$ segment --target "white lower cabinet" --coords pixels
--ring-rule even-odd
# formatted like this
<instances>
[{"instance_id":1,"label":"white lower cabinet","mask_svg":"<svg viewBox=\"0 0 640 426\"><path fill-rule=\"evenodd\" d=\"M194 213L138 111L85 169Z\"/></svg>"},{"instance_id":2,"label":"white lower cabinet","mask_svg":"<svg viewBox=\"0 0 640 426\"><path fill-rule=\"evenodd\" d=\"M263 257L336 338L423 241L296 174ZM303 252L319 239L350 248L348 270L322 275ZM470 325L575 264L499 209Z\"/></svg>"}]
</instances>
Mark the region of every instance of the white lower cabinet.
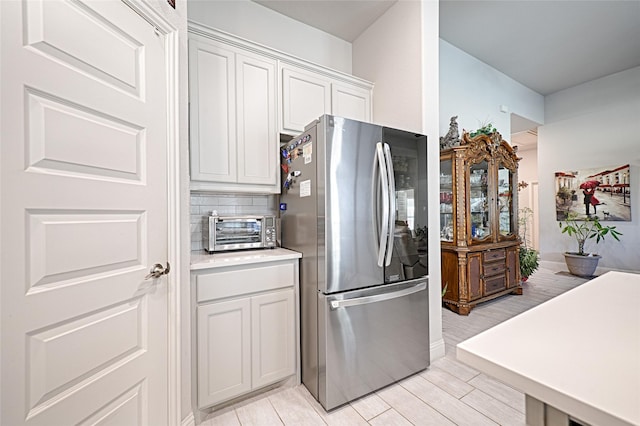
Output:
<instances>
[{"instance_id":1,"label":"white lower cabinet","mask_svg":"<svg viewBox=\"0 0 640 426\"><path fill-rule=\"evenodd\" d=\"M240 300L212 303L197 307L198 335L198 406L205 407L235 397L251 390L251 298L245 298Z\"/></svg>"},{"instance_id":2,"label":"white lower cabinet","mask_svg":"<svg viewBox=\"0 0 640 426\"><path fill-rule=\"evenodd\" d=\"M267 385L292 375L295 373L295 345L294 326L295 322L294 315L294 291L290 289L257 296L251 298L252 384L254 388Z\"/></svg>"},{"instance_id":3,"label":"white lower cabinet","mask_svg":"<svg viewBox=\"0 0 640 426\"><path fill-rule=\"evenodd\" d=\"M296 300L298 267L297 260L290 262L281 262L258 267L226 268L218 272L195 274L194 279L196 287L196 339L198 403L199 409L211 407L295 375L297 371L297 309Z\"/></svg>"}]
</instances>

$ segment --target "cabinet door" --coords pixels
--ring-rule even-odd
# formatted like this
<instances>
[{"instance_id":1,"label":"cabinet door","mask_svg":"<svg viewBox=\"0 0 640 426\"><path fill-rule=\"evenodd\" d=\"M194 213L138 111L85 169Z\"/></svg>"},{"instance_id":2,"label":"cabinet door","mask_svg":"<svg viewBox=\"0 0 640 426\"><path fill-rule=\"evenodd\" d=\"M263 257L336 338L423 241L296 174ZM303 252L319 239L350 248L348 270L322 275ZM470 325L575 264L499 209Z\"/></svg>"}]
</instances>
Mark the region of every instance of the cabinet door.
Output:
<instances>
[{"instance_id":1,"label":"cabinet door","mask_svg":"<svg viewBox=\"0 0 640 426\"><path fill-rule=\"evenodd\" d=\"M198 406L202 408L221 402L250 391L251 387L251 324L250 320L251 310L251 302L249 298L234 300L197 306L197 341L198 387Z\"/></svg>"},{"instance_id":2,"label":"cabinet door","mask_svg":"<svg viewBox=\"0 0 640 426\"><path fill-rule=\"evenodd\" d=\"M295 374L295 342L294 293L293 289L289 289L253 297L251 301L252 307L252 344L253 348L252 363L252 377L253 389L266 385Z\"/></svg>"},{"instance_id":3,"label":"cabinet door","mask_svg":"<svg viewBox=\"0 0 640 426\"><path fill-rule=\"evenodd\" d=\"M507 287L511 288L517 286L520 280L520 272L519 259L517 251L517 247L511 247L506 249L507 280Z\"/></svg>"},{"instance_id":4,"label":"cabinet door","mask_svg":"<svg viewBox=\"0 0 640 426\"><path fill-rule=\"evenodd\" d=\"M238 54L236 58L237 66L236 71L237 93L237 145L238 183L244 183L268 185L278 185L278 143L276 111L277 102L276 95L276 61L268 58Z\"/></svg>"},{"instance_id":5,"label":"cabinet door","mask_svg":"<svg viewBox=\"0 0 640 426\"><path fill-rule=\"evenodd\" d=\"M466 182L468 190L467 198L469 222L467 232L470 237L468 240L470 244L491 242L493 229L491 225L492 216L490 214L490 206L492 205L493 199L490 193L490 187L489 180L490 172L488 159L483 159L474 164L470 164L467 171Z\"/></svg>"},{"instance_id":6,"label":"cabinet door","mask_svg":"<svg viewBox=\"0 0 640 426\"><path fill-rule=\"evenodd\" d=\"M474 300L479 298L482 296L481 279L481 265L482 267L481 253L474 253L468 255L467 264L467 270L468 300Z\"/></svg>"},{"instance_id":7,"label":"cabinet door","mask_svg":"<svg viewBox=\"0 0 640 426\"><path fill-rule=\"evenodd\" d=\"M332 83L332 93L331 97L332 103L332 107L331 114L365 122L371 122L371 91L355 86L350 86L342 84Z\"/></svg>"},{"instance_id":8,"label":"cabinet door","mask_svg":"<svg viewBox=\"0 0 640 426\"><path fill-rule=\"evenodd\" d=\"M233 51L213 43L193 39L189 41L190 142L191 180L218 182L235 182L237 178L236 159L236 106L235 83L235 55Z\"/></svg>"},{"instance_id":9,"label":"cabinet door","mask_svg":"<svg viewBox=\"0 0 640 426\"><path fill-rule=\"evenodd\" d=\"M497 169L497 197L498 235L500 240L509 239L515 239L516 235L516 215L517 211L513 194L516 187L515 174L500 162Z\"/></svg>"},{"instance_id":10,"label":"cabinet door","mask_svg":"<svg viewBox=\"0 0 640 426\"><path fill-rule=\"evenodd\" d=\"M331 85L329 79L323 77L304 70L287 66L282 68L282 84L283 132L296 134L303 131L305 126L322 115L331 112Z\"/></svg>"},{"instance_id":11,"label":"cabinet door","mask_svg":"<svg viewBox=\"0 0 640 426\"><path fill-rule=\"evenodd\" d=\"M453 161L451 156L440 159L440 174L439 178L440 186L440 241L450 242L454 242L456 228L455 217L455 211L456 207L455 203L454 188Z\"/></svg>"}]
</instances>

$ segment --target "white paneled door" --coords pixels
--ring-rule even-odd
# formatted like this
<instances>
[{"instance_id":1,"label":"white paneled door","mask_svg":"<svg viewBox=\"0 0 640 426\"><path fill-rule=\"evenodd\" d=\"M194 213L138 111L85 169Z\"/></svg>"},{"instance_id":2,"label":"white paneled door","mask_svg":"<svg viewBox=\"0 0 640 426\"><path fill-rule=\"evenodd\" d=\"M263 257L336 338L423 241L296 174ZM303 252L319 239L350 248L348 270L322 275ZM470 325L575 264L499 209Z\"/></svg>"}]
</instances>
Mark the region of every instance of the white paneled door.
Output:
<instances>
[{"instance_id":1,"label":"white paneled door","mask_svg":"<svg viewBox=\"0 0 640 426\"><path fill-rule=\"evenodd\" d=\"M164 36L123 1L12 0L0 2L1 38L1 230L1 425L163 425L168 423L167 276L144 280L155 263L167 265L167 70Z\"/></svg>"}]
</instances>

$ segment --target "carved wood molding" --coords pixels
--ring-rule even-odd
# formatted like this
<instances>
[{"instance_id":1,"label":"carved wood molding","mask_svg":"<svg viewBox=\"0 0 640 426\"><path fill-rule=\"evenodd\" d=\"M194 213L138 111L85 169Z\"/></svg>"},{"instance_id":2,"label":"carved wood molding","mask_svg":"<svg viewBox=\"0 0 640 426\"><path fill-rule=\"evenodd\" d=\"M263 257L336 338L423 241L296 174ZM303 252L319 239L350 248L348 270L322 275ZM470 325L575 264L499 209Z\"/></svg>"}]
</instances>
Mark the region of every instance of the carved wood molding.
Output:
<instances>
[{"instance_id":1,"label":"carved wood molding","mask_svg":"<svg viewBox=\"0 0 640 426\"><path fill-rule=\"evenodd\" d=\"M469 300L468 286L467 281L467 265L468 261L466 256L458 256L459 280L458 288L459 294L459 301L465 302Z\"/></svg>"},{"instance_id":2,"label":"carved wood molding","mask_svg":"<svg viewBox=\"0 0 640 426\"><path fill-rule=\"evenodd\" d=\"M466 197L456 196L456 226L455 233L456 245L460 247L466 246L466 242L467 238L466 233L465 219L466 211ZM455 156L456 170L463 170L464 162L466 156L464 151L456 151ZM466 185L464 173L456 173L455 176L456 194L460 194L459 188L465 188Z\"/></svg>"},{"instance_id":3,"label":"carved wood molding","mask_svg":"<svg viewBox=\"0 0 640 426\"><path fill-rule=\"evenodd\" d=\"M483 160L489 161L493 158L504 164L508 168L512 171L516 170L518 166L518 158L516 154L516 150L507 143L498 132L488 135L481 134L471 138L468 132L464 132L463 135L461 145L466 148L465 157L468 163L476 164Z\"/></svg>"}]
</instances>

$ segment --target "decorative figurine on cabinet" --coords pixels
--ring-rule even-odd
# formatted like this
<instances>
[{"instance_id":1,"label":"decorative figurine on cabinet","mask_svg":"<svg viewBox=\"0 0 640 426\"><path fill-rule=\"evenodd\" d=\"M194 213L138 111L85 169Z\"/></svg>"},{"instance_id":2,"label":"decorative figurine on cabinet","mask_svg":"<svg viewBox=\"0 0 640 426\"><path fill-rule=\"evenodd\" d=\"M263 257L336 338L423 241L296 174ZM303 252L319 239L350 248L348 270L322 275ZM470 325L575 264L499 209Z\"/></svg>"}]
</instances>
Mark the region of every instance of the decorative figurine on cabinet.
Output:
<instances>
[{"instance_id":1,"label":"decorative figurine on cabinet","mask_svg":"<svg viewBox=\"0 0 640 426\"><path fill-rule=\"evenodd\" d=\"M453 116L450 120L450 126L449 130L446 135L440 138L440 150L451 148L451 147L460 145L460 141L457 120L458 116Z\"/></svg>"}]
</instances>

